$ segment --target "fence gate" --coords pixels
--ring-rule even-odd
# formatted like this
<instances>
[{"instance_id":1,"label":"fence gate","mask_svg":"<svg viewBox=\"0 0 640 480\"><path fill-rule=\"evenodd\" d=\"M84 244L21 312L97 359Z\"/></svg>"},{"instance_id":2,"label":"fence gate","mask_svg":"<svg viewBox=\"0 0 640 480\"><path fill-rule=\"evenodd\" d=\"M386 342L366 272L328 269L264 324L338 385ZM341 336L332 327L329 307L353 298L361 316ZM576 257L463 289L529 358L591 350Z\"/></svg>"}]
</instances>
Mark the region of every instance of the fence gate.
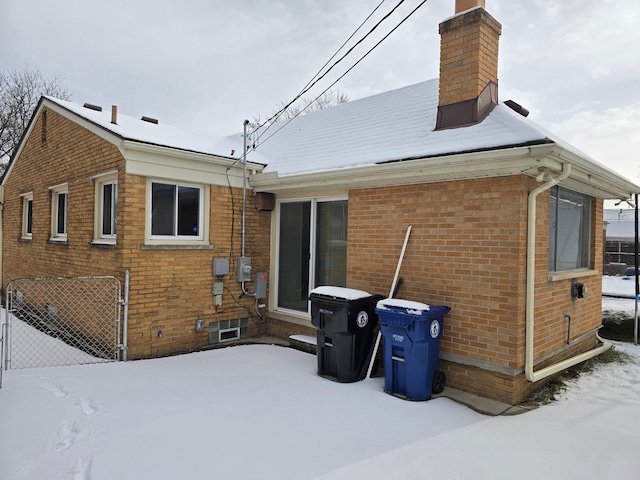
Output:
<instances>
[{"instance_id":1,"label":"fence gate","mask_svg":"<svg viewBox=\"0 0 640 480\"><path fill-rule=\"evenodd\" d=\"M3 352L0 369L11 369L96 363L118 360L122 349L120 316L122 302L120 281L113 277L73 277L69 278L43 278L17 279L10 282L7 288L7 306L3 329Z\"/></svg>"}]
</instances>

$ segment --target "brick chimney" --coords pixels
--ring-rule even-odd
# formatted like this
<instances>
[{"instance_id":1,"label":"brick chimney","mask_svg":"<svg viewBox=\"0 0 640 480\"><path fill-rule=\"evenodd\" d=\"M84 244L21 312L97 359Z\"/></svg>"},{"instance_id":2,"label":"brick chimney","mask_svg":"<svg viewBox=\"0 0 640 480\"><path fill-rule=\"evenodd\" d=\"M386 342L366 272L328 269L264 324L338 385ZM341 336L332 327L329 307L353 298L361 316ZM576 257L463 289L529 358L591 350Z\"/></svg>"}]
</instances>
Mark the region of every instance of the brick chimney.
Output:
<instances>
[{"instance_id":1,"label":"brick chimney","mask_svg":"<svg viewBox=\"0 0 640 480\"><path fill-rule=\"evenodd\" d=\"M472 125L481 122L493 109L498 101L498 79L497 74L499 37L501 33L501 24L484 10L485 0L456 0L456 15L440 24L439 31L441 38L439 101L436 130Z\"/></svg>"}]
</instances>

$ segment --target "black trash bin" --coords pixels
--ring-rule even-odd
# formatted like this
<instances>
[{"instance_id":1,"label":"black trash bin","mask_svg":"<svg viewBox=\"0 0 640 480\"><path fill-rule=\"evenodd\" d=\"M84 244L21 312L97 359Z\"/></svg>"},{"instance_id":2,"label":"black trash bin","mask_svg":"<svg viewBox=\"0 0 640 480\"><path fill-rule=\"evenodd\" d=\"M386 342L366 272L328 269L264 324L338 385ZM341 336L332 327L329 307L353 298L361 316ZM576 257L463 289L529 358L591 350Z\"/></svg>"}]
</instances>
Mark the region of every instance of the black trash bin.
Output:
<instances>
[{"instance_id":1,"label":"black trash bin","mask_svg":"<svg viewBox=\"0 0 640 480\"><path fill-rule=\"evenodd\" d=\"M385 392L410 400L420 401L429 399L433 393L441 393L445 385L445 373L438 369L439 355L439 341L443 331L443 318L451 309L447 306L435 306L416 302L393 299L380 300L375 310L380 318L380 328L384 342Z\"/></svg>"},{"instance_id":2,"label":"black trash bin","mask_svg":"<svg viewBox=\"0 0 640 480\"><path fill-rule=\"evenodd\" d=\"M317 356L318 374L336 381L344 383L355 382L365 378L372 352L374 340L374 333L378 320L375 310L376 302L384 297L372 295L366 292L342 287L322 286L312 290L310 294L312 324L317 328Z\"/></svg>"}]
</instances>

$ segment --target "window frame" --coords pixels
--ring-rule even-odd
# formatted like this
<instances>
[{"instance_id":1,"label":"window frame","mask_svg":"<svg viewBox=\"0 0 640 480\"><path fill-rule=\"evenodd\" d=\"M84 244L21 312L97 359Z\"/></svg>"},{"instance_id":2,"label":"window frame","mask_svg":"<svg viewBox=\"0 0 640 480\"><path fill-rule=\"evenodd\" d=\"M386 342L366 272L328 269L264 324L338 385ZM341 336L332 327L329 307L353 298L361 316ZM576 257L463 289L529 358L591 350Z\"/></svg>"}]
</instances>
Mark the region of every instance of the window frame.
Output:
<instances>
[{"instance_id":1,"label":"window frame","mask_svg":"<svg viewBox=\"0 0 640 480\"><path fill-rule=\"evenodd\" d=\"M115 244L117 236L117 214L118 192L118 172L116 171L95 176L92 179L95 183L94 221L94 238L92 243L105 244ZM112 227L112 233L105 234L103 231L105 208L104 187L107 185L112 185L111 210L110 219L110 223Z\"/></svg>"},{"instance_id":2,"label":"window frame","mask_svg":"<svg viewBox=\"0 0 640 480\"><path fill-rule=\"evenodd\" d=\"M50 241L57 242L66 242L68 237L68 223L69 201L68 183L49 187L51 194L51 232ZM65 199L63 216L62 220L64 225L64 232L59 231L58 227L60 223L60 213L59 208L60 198L64 195Z\"/></svg>"},{"instance_id":3,"label":"window frame","mask_svg":"<svg viewBox=\"0 0 640 480\"><path fill-rule=\"evenodd\" d=\"M155 178L148 178L146 186L145 244L150 245L192 245L197 246L208 245L209 239L209 222L210 186L206 184L195 184L188 182ZM174 186L177 187L195 188L199 190L199 203L198 224L199 230L198 235L152 235L153 200L152 193L154 183ZM177 229L179 219L176 215L174 227L175 225ZM173 207L178 208L177 202Z\"/></svg>"},{"instance_id":4,"label":"window frame","mask_svg":"<svg viewBox=\"0 0 640 480\"><path fill-rule=\"evenodd\" d=\"M273 277L275 284L273 289L275 310L287 314L308 317L311 315L310 301L307 301L307 307L306 311L298 310L280 306L280 284L279 280L280 276L281 224L281 205L289 203L299 203L310 202L309 235L309 248L310 252L308 269L309 269L308 287L310 291L315 288L318 250L317 239L318 204L332 202L348 202L348 196L344 195L335 196L301 197L281 199L277 201L276 211L275 234L276 238L274 256L275 260L274 264L275 270ZM348 209L347 211L347 232L348 230ZM346 245L347 239L344 239L346 253Z\"/></svg>"},{"instance_id":5,"label":"window frame","mask_svg":"<svg viewBox=\"0 0 640 480\"><path fill-rule=\"evenodd\" d=\"M28 192L21 195L22 211L21 239L26 240L32 240L33 232L33 192Z\"/></svg>"},{"instance_id":6,"label":"window frame","mask_svg":"<svg viewBox=\"0 0 640 480\"><path fill-rule=\"evenodd\" d=\"M593 253L593 240L592 236L593 226L592 216L593 210L593 197L587 194L557 185L551 188L549 195L550 201L549 221L548 268L549 273L568 272L578 270L591 269ZM558 254L558 228L562 228L566 221L560 222L560 210L558 206L563 202L574 202L579 195L582 201L580 215L580 220L576 228L578 228L578 244L576 264L566 268L562 264L559 269L559 263L567 263L566 255L562 257L563 250ZM555 209L553 204L554 198L556 202ZM556 214L554 219L553 214L554 210Z\"/></svg>"}]
</instances>

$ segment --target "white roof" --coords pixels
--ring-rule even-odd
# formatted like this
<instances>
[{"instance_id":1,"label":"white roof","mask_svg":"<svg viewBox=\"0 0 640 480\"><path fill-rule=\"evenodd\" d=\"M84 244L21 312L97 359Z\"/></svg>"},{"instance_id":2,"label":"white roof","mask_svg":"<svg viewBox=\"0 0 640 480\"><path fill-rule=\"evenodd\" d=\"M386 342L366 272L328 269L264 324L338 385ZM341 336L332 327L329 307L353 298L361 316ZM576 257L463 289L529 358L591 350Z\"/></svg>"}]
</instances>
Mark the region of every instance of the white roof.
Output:
<instances>
[{"instance_id":1,"label":"white roof","mask_svg":"<svg viewBox=\"0 0 640 480\"><path fill-rule=\"evenodd\" d=\"M141 120L141 116L134 117L117 112L117 124L111 124L111 106L100 111L94 110L72 102L61 100L53 97L45 96L46 99L106 130L123 139L184 150L233 158L230 154L230 150L222 151L218 148L221 138L207 133L198 133L168 124L159 119L158 124Z\"/></svg>"},{"instance_id":2,"label":"white roof","mask_svg":"<svg viewBox=\"0 0 640 480\"><path fill-rule=\"evenodd\" d=\"M607 223L606 230L606 240L610 241L633 242L635 241L635 235L634 231L635 221L635 209L606 209L604 212L604 219Z\"/></svg>"},{"instance_id":3,"label":"white roof","mask_svg":"<svg viewBox=\"0 0 640 480\"><path fill-rule=\"evenodd\" d=\"M268 165L263 172L278 172L280 177L299 174L343 169L394 161L500 148L504 147L554 142L585 158L590 158L503 104L499 104L483 122L472 126L435 131L438 95L438 79L427 81L350 102L331 108L299 116L286 125L284 120L258 132L260 136L255 152L249 154L248 160ZM227 139L236 149L241 148L242 137L238 134Z\"/></svg>"}]
</instances>

